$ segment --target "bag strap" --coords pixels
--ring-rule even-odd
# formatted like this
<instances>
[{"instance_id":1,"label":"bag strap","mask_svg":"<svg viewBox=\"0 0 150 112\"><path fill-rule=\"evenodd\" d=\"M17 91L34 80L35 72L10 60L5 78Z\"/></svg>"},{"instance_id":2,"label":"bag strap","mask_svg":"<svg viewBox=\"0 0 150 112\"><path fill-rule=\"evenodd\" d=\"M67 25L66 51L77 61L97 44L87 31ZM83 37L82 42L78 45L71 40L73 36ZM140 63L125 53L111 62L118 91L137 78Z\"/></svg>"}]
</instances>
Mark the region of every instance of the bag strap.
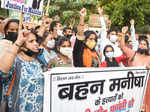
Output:
<instances>
[{"instance_id":1,"label":"bag strap","mask_svg":"<svg viewBox=\"0 0 150 112\"><path fill-rule=\"evenodd\" d=\"M15 82L16 76L16 69L15 69L13 77L11 82L9 86L8 92L7 92L6 96L9 96L11 92Z\"/></svg>"}]
</instances>

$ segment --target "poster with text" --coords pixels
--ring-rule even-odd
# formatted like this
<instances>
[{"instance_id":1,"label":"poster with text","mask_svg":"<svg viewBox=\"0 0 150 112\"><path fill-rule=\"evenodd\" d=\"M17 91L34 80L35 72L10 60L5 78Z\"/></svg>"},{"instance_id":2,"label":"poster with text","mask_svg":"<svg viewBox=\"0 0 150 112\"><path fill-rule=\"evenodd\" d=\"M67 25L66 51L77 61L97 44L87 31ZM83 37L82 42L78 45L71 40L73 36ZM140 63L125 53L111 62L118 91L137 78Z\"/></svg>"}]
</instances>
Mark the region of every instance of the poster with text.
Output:
<instances>
[{"instance_id":1,"label":"poster with text","mask_svg":"<svg viewBox=\"0 0 150 112\"><path fill-rule=\"evenodd\" d=\"M34 15L42 16L43 5L43 1L45 0L2 0L2 2L1 7L4 8L13 10L17 10L21 12L28 13Z\"/></svg>"},{"instance_id":2,"label":"poster with text","mask_svg":"<svg viewBox=\"0 0 150 112\"><path fill-rule=\"evenodd\" d=\"M51 70L51 71L44 74L45 78L44 103L44 111L42 112L140 112L140 110L144 96L149 75L149 74L148 70L147 70L142 67L130 68L121 67L113 68L63 68L59 67L61 68L55 68Z\"/></svg>"}]
</instances>

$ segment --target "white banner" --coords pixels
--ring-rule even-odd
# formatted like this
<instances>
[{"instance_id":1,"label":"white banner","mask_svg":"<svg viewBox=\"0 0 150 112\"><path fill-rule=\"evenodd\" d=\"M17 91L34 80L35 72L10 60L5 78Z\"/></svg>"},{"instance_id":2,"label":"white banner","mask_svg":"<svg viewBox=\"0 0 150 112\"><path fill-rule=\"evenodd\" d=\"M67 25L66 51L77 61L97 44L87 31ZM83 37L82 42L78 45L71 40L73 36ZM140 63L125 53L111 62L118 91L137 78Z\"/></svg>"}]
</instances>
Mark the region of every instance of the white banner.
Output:
<instances>
[{"instance_id":1,"label":"white banner","mask_svg":"<svg viewBox=\"0 0 150 112\"><path fill-rule=\"evenodd\" d=\"M140 110L144 96L145 91L149 74L147 70L141 67L137 68L126 68L120 67L116 68L55 68L50 71L45 73L45 81L44 104L44 111L42 112L140 112Z\"/></svg>"},{"instance_id":2,"label":"white banner","mask_svg":"<svg viewBox=\"0 0 150 112\"><path fill-rule=\"evenodd\" d=\"M45 0L1 0L2 2L1 7L4 8L8 9L17 10L21 12L27 13L35 15L42 16L43 5L43 1Z\"/></svg>"}]
</instances>

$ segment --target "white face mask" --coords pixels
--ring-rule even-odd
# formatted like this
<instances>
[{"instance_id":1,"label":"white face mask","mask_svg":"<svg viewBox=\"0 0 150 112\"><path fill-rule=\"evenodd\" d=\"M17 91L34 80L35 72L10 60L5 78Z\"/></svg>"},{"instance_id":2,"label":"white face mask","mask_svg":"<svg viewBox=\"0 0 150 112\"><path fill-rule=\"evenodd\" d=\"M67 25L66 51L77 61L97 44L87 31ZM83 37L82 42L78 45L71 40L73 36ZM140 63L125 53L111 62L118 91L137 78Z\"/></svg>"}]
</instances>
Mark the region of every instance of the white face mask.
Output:
<instances>
[{"instance_id":1,"label":"white face mask","mask_svg":"<svg viewBox=\"0 0 150 112\"><path fill-rule=\"evenodd\" d=\"M110 41L114 43L117 42L117 38L119 38L115 35L111 35L110 37Z\"/></svg>"},{"instance_id":2,"label":"white face mask","mask_svg":"<svg viewBox=\"0 0 150 112\"><path fill-rule=\"evenodd\" d=\"M105 57L112 58L114 57L114 52L108 52L105 54L107 56Z\"/></svg>"},{"instance_id":3,"label":"white face mask","mask_svg":"<svg viewBox=\"0 0 150 112\"><path fill-rule=\"evenodd\" d=\"M60 47L60 53L61 53L66 56L70 58L72 57L73 48L69 47Z\"/></svg>"},{"instance_id":4,"label":"white face mask","mask_svg":"<svg viewBox=\"0 0 150 112\"><path fill-rule=\"evenodd\" d=\"M47 43L47 47L52 49L53 48L55 47L55 40L53 38L51 41L50 39Z\"/></svg>"},{"instance_id":5,"label":"white face mask","mask_svg":"<svg viewBox=\"0 0 150 112\"><path fill-rule=\"evenodd\" d=\"M63 31L58 29L57 32L57 33L59 36L63 36Z\"/></svg>"},{"instance_id":6,"label":"white face mask","mask_svg":"<svg viewBox=\"0 0 150 112\"><path fill-rule=\"evenodd\" d=\"M88 28L87 30L85 27L84 32L88 30Z\"/></svg>"}]
</instances>

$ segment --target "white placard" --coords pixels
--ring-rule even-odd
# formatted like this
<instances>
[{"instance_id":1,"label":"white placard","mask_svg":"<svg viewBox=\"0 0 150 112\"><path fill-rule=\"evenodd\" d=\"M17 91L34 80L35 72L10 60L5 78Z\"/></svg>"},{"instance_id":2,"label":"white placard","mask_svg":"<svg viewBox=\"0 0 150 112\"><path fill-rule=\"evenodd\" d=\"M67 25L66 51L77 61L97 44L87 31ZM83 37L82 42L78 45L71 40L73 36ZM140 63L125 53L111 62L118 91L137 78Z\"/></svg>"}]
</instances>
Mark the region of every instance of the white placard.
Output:
<instances>
[{"instance_id":1,"label":"white placard","mask_svg":"<svg viewBox=\"0 0 150 112\"><path fill-rule=\"evenodd\" d=\"M45 73L45 83L44 106L44 112L139 112L141 107L146 87L149 74L147 70L141 67L132 68L118 67L116 68L55 68L50 71Z\"/></svg>"},{"instance_id":2,"label":"white placard","mask_svg":"<svg viewBox=\"0 0 150 112\"><path fill-rule=\"evenodd\" d=\"M17 10L21 12L28 13L34 15L42 16L43 5L43 1L45 0L1 0L2 2L1 7L4 8L13 10Z\"/></svg>"}]
</instances>

